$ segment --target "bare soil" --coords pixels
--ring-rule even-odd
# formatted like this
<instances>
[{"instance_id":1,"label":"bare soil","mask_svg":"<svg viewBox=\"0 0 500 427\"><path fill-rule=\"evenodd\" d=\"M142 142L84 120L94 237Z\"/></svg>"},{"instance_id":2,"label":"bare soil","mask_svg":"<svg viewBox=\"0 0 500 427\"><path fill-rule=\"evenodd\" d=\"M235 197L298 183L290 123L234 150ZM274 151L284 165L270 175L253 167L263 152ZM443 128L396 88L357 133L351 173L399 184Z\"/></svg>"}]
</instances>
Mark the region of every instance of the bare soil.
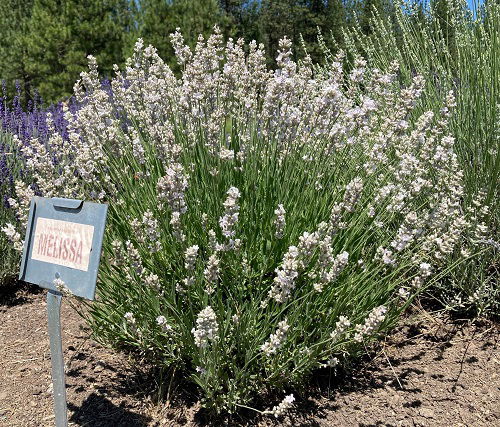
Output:
<instances>
[{"instance_id":1,"label":"bare soil","mask_svg":"<svg viewBox=\"0 0 500 427\"><path fill-rule=\"evenodd\" d=\"M296 393L296 408L288 417L277 420L256 415L249 411L241 416L212 422L217 425L391 426L500 426L500 355L498 351L500 325L485 321L452 320L430 315L421 310L407 319L383 342L347 373L320 371L313 377L307 391ZM63 303L63 336L70 426L152 426L207 425L208 421L193 391L177 389L169 401L159 401L154 397L155 383L143 367L128 360L126 356L93 342L81 319L67 304ZM26 285L0 286L0 426L54 426L50 369L50 356L46 317L45 292ZM268 402L270 407L278 402Z\"/></svg>"}]
</instances>

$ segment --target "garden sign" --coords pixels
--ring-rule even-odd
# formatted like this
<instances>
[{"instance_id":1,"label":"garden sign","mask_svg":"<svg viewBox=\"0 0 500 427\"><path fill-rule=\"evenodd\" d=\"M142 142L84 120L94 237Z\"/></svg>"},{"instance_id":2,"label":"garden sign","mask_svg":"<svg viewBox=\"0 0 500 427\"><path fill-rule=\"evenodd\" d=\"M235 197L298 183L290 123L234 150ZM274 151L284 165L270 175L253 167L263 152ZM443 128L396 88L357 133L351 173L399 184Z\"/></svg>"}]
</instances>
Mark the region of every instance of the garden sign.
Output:
<instances>
[{"instance_id":1,"label":"garden sign","mask_svg":"<svg viewBox=\"0 0 500 427\"><path fill-rule=\"evenodd\" d=\"M96 283L108 205L93 203L70 199L34 197L31 202L23 251L19 279L48 289L47 299L48 325L51 354L55 417L57 427L67 426L66 396L61 334L60 310L63 292L91 300L94 299Z\"/></svg>"}]
</instances>

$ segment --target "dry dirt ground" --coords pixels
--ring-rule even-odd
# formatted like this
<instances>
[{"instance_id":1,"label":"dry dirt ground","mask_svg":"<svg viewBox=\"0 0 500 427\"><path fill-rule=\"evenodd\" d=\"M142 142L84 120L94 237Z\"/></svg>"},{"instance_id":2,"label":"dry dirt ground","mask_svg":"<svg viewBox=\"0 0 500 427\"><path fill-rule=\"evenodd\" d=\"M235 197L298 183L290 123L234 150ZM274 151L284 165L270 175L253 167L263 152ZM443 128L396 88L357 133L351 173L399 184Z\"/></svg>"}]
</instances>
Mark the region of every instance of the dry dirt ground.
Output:
<instances>
[{"instance_id":1,"label":"dry dirt ground","mask_svg":"<svg viewBox=\"0 0 500 427\"><path fill-rule=\"evenodd\" d=\"M498 351L500 325L488 322L447 320L420 312L405 320L390 337L348 373L335 376L330 372L317 372L306 392L296 394L296 409L287 418L276 420L246 413L242 417L215 421L214 425L367 426L500 426L500 355ZM209 424L192 392L187 391L171 393L171 401L157 403L152 392L154 385L150 376L137 370L124 356L93 342L78 315L63 303L63 343L65 355L70 426L151 426L204 425ZM49 346L46 321L45 292L17 285L0 287L0 426L53 426Z\"/></svg>"}]
</instances>

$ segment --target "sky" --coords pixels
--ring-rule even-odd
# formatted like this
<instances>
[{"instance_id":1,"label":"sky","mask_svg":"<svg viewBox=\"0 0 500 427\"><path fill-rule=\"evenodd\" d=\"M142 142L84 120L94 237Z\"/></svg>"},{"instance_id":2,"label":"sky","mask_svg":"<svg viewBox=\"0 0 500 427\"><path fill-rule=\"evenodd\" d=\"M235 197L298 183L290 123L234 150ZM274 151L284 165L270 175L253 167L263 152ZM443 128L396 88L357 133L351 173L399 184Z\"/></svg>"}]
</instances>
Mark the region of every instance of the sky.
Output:
<instances>
[{"instance_id":1,"label":"sky","mask_svg":"<svg viewBox=\"0 0 500 427\"><path fill-rule=\"evenodd\" d=\"M478 4L482 4L483 2L483 0L467 0L467 3L470 9L473 10L477 7Z\"/></svg>"}]
</instances>

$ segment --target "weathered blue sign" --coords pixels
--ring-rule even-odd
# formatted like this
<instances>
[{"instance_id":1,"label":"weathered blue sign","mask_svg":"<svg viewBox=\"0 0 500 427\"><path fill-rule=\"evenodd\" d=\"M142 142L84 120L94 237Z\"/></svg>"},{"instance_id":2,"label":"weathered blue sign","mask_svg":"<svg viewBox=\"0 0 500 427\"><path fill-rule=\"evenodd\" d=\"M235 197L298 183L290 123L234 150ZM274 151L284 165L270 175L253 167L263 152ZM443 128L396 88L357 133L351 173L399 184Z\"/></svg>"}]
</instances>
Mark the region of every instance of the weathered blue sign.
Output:
<instances>
[{"instance_id":1,"label":"weathered blue sign","mask_svg":"<svg viewBox=\"0 0 500 427\"><path fill-rule=\"evenodd\" d=\"M48 289L57 290L57 283L63 283L73 295L92 300L95 294L95 287L100 259L102 243L107 212L107 205L69 199L33 197L31 204L23 253L19 279Z\"/></svg>"},{"instance_id":2,"label":"weathered blue sign","mask_svg":"<svg viewBox=\"0 0 500 427\"><path fill-rule=\"evenodd\" d=\"M63 292L68 291L73 295L93 300L94 296L107 212L107 205L93 203L70 199L34 197L31 202L20 270L19 279L48 289L47 300L48 321L51 355L55 415L56 427L68 427L63 354L61 334L60 311Z\"/></svg>"}]
</instances>

